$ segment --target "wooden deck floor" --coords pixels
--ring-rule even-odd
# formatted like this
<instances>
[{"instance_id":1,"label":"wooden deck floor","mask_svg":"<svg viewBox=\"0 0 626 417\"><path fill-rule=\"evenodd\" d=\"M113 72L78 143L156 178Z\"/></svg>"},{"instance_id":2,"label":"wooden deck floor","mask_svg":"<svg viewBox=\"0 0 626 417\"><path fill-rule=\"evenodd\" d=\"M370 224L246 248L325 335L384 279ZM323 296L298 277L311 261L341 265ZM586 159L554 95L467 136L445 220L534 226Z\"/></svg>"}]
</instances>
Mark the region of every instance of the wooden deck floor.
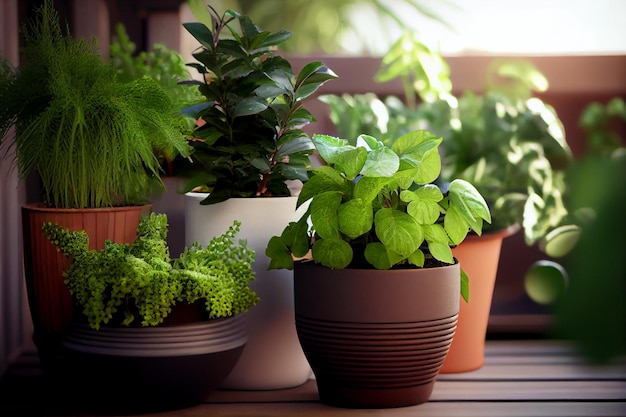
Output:
<instances>
[{"instance_id":1,"label":"wooden deck floor","mask_svg":"<svg viewBox=\"0 0 626 417\"><path fill-rule=\"evenodd\" d=\"M400 417L493 416L597 416L626 416L626 361L603 367L593 367L582 362L571 348L561 342L541 340L521 340L517 341L488 341L485 366L479 370L467 373L440 375L431 398L427 403L416 406L393 409L367 410L353 410L330 407L319 402L314 379L294 389L271 391L216 391L201 405L167 412L142 414L142 416L213 417L254 417L309 416L313 417L376 416ZM0 383L0 417L34 416L87 415L71 411L72 394L68 393L63 414L47 408L42 391L41 374L36 353L23 354L8 370Z\"/></svg>"}]
</instances>

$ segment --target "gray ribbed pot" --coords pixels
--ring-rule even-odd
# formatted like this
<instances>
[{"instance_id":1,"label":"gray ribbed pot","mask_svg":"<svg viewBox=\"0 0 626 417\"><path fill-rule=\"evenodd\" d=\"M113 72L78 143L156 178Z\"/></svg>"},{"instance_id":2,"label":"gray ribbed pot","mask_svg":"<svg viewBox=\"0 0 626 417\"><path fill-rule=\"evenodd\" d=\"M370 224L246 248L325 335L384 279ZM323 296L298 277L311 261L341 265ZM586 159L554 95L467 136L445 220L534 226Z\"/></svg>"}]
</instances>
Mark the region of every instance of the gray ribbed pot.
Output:
<instances>
[{"instance_id":1,"label":"gray ribbed pot","mask_svg":"<svg viewBox=\"0 0 626 417\"><path fill-rule=\"evenodd\" d=\"M331 405L350 408L389 408L415 405L425 402L430 398L436 378L449 349L456 327L459 309L460 277L459 264L435 268L421 269L379 270L351 269L332 270L310 262L296 262L294 270L294 289L297 333L304 352L315 375L321 402Z\"/></svg>"},{"instance_id":2,"label":"gray ribbed pot","mask_svg":"<svg viewBox=\"0 0 626 417\"><path fill-rule=\"evenodd\" d=\"M200 403L221 384L235 365L241 354L247 339L246 313L227 318L199 321L194 323L141 327L102 327L98 330L91 329L87 324L75 321L62 341L64 366L63 377L67 386L72 387L72 398L81 402L81 407L131 412L154 411L184 407Z\"/></svg>"}]
</instances>

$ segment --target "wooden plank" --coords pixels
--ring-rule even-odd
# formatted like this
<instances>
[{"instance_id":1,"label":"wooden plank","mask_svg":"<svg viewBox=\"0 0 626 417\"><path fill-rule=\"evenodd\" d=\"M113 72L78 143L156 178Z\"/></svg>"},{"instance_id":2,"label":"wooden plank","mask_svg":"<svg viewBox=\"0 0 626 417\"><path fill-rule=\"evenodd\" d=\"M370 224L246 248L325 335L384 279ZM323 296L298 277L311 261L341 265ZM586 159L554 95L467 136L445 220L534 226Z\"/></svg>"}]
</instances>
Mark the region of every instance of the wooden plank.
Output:
<instances>
[{"instance_id":1,"label":"wooden plank","mask_svg":"<svg viewBox=\"0 0 626 417\"><path fill-rule=\"evenodd\" d=\"M539 355L544 356L557 356L566 355L576 357L576 350L574 346L564 341L552 340L492 340L485 343L485 356L487 360L494 356L535 356Z\"/></svg>"},{"instance_id":2,"label":"wooden plank","mask_svg":"<svg viewBox=\"0 0 626 417\"><path fill-rule=\"evenodd\" d=\"M284 404L262 403L234 404L205 404L187 409L155 414L143 414L142 417L197 417L201 416L222 417L330 417L443 417L497 417L518 416L533 417L537 416L570 417L595 416L593 417L616 416L622 417L626 415L626 403L620 402L603 402L599 403L579 402L531 403L489 402L466 402L444 403L428 402L417 406L389 409L367 409L361 410L336 408L317 403L292 403Z\"/></svg>"},{"instance_id":3,"label":"wooden plank","mask_svg":"<svg viewBox=\"0 0 626 417\"><path fill-rule=\"evenodd\" d=\"M477 370L464 373L450 374L442 374L438 375L438 381L462 380L469 381L483 381L494 380L507 381L534 380L538 381L553 380L586 380L590 381L607 380L626 381L626 366L616 366L596 367L574 363L539 363L529 360L527 361L516 361L513 365L510 361L497 364L490 363Z\"/></svg>"},{"instance_id":4,"label":"wooden plank","mask_svg":"<svg viewBox=\"0 0 626 417\"><path fill-rule=\"evenodd\" d=\"M600 401L626 401L626 381L595 381L579 380L569 381L563 380L541 381L536 380L514 381L483 381L443 380L436 383L430 401L440 402L457 401ZM217 391L208 396L207 403L277 403L300 402L314 402L318 401L317 389L314 381L310 381L302 386L287 390L263 391Z\"/></svg>"},{"instance_id":5,"label":"wooden plank","mask_svg":"<svg viewBox=\"0 0 626 417\"><path fill-rule=\"evenodd\" d=\"M621 381L487 381L437 381L430 401L569 401L592 401L613 400L626 401L626 382Z\"/></svg>"}]
</instances>

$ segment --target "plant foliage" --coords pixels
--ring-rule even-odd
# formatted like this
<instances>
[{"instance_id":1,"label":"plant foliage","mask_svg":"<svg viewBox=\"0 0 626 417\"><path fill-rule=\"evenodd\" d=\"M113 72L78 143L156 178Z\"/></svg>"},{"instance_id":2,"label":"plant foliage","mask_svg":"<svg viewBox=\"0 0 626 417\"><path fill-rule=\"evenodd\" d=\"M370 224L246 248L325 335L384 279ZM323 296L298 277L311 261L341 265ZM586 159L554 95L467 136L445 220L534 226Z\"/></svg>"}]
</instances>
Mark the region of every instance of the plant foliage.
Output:
<instances>
[{"instance_id":1,"label":"plant foliage","mask_svg":"<svg viewBox=\"0 0 626 417\"><path fill-rule=\"evenodd\" d=\"M223 235L214 237L205 248L196 242L185 249L178 259L171 259L166 241L168 227L166 215L152 213L140 220L134 244L118 244L107 241L102 250L89 250L87 233L83 231L71 231L51 222L43 225L44 232L63 254L73 259L70 267L64 272L65 282L92 328L98 329L123 313L122 324L129 325L135 321L137 312L143 326L154 326L162 322L176 303L192 303L198 300L204 300L210 318L228 317L246 311L258 301L256 294L250 289L249 284L255 277L252 268L255 252L247 247L245 241L233 242L241 224L236 220Z\"/></svg>"},{"instance_id":2,"label":"plant foliage","mask_svg":"<svg viewBox=\"0 0 626 417\"><path fill-rule=\"evenodd\" d=\"M2 63L0 109L0 136L4 137L10 128L14 127L15 160L20 180L24 179L32 172L36 172L42 180L45 203L51 207L74 208L90 208L131 204L144 204L156 187L161 189L160 166L155 152L173 147L186 156L191 150L180 130L172 102L163 89L152 79L146 76L125 83L117 78L116 70L95 51L94 45L84 39L74 39L67 29L63 30L51 0L46 0L31 23L23 27L24 41L22 64L16 68L11 68L6 61Z\"/></svg>"},{"instance_id":3,"label":"plant foliage","mask_svg":"<svg viewBox=\"0 0 626 417\"><path fill-rule=\"evenodd\" d=\"M330 268L365 268L388 269L396 267L427 267L454 263L451 247L462 243L470 229L481 235L484 221L491 222L491 217L487 204L477 190L467 181L455 178L444 191L432 183L440 175L441 161L438 148L443 139L427 131L415 131L399 137L390 147L373 137L361 134L355 147L346 140L325 135L314 135L313 140L325 164L312 170L310 179L303 187L298 199L298 207L310 200L307 210L298 221L289 223L281 235L270 238L266 251L271 260L269 268L293 268L293 259L304 257L310 252L313 261Z\"/></svg>"},{"instance_id":4,"label":"plant foliage","mask_svg":"<svg viewBox=\"0 0 626 417\"><path fill-rule=\"evenodd\" d=\"M197 86L207 101L204 106L188 109L200 122L190 143L194 148L193 158L198 174L191 178L187 190L202 186L211 194L202 204L211 204L234 197L287 196L291 194L285 180L306 181L310 155L315 148L303 127L315 119L303 106L303 101L327 81L336 78L335 74L320 62L310 62L296 76L288 60L274 54L275 48L292 35L284 30L273 33L261 30L247 17L228 10L221 16L209 6L213 22L210 28L199 22L185 23L184 27L198 40L201 46L193 55L197 62L188 64L198 70L204 79L188 83Z\"/></svg>"},{"instance_id":5,"label":"plant foliage","mask_svg":"<svg viewBox=\"0 0 626 417\"><path fill-rule=\"evenodd\" d=\"M150 50L137 52L136 46L130 39L123 24L119 23L116 27L116 31L109 48L111 64L117 71L118 80L125 82L130 82L147 76L158 82L173 102L173 108L178 111L188 106L199 103L204 98L197 90L189 88L180 81L188 80L190 76L189 69L180 53L160 43L153 44ZM176 147L170 147L158 155L162 160L162 164L167 164L168 174L172 175L174 159L179 155ZM180 123L180 130L189 133L195 126L195 120L189 117L180 117L175 119Z\"/></svg>"},{"instance_id":6,"label":"plant foliage","mask_svg":"<svg viewBox=\"0 0 626 417\"><path fill-rule=\"evenodd\" d=\"M331 119L341 137L351 137L364 132L378 137L387 144L409 131L425 129L444 137L440 150L444 156L441 177L443 182L456 178L466 179L476 187L489 205L493 221L485 230L499 230L518 224L522 226L527 244L531 245L545 238L553 229L569 224L569 213L564 202L566 171L573 161L573 156L565 138L565 133L561 121L553 108L534 95L534 91L545 91L548 81L530 62L523 60L495 60L490 64L486 76L486 92L482 94L466 91L458 97L452 95L448 66L434 50L423 48L418 41L408 42L410 54L400 54L401 43L396 44L383 59L375 81L386 81L399 77L403 82L406 97L389 96L382 99L371 93L351 95L324 95L319 98L329 105Z\"/></svg>"}]
</instances>

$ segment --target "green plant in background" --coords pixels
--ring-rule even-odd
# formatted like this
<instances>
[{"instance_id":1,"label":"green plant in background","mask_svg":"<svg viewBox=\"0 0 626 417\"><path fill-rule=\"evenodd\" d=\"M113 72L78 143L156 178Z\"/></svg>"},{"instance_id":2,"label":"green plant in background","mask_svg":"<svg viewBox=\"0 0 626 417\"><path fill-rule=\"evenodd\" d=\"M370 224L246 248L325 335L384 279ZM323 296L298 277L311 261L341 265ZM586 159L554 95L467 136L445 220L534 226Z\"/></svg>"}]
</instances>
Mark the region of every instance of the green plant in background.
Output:
<instances>
[{"instance_id":1,"label":"green plant in background","mask_svg":"<svg viewBox=\"0 0 626 417\"><path fill-rule=\"evenodd\" d=\"M64 272L65 282L92 328L96 329L118 319L125 325L132 325L139 317L142 326L155 326L162 322L176 303L192 303L203 299L210 318L226 317L245 312L259 300L248 284L255 278L251 265L254 260L254 252L246 246L244 241L233 242L241 224L235 221L224 234L214 237L205 248L197 243L185 249L178 259L171 259L166 241L168 227L166 214L151 214L141 219L138 227L137 238L133 244L116 244L109 241L102 250L88 250L88 235L83 231L70 231L52 223L43 224L43 229L47 236L64 255L73 258L70 267Z\"/></svg>"},{"instance_id":2,"label":"green plant in background","mask_svg":"<svg viewBox=\"0 0 626 417\"><path fill-rule=\"evenodd\" d=\"M109 47L111 63L117 71L118 80L125 82L131 82L146 76L156 81L164 90L172 100L174 109L182 109L201 102L204 97L195 89L188 88L181 82L188 80L190 76L187 65L181 54L163 44L157 43L153 45L150 50L137 53L135 44L129 38L122 23L116 25L116 30ZM164 150L158 155L162 160L162 164L167 166L167 173L171 175L173 171L173 161L179 153L174 146ZM195 126L195 120L188 117L180 117L175 120L180 122L180 129L184 132L191 132Z\"/></svg>"},{"instance_id":3,"label":"green plant in background","mask_svg":"<svg viewBox=\"0 0 626 417\"><path fill-rule=\"evenodd\" d=\"M555 317L553 333L556 337L574 341L584 358L594 364L608 364L623 357L626 352L626 259L623 254L626 249L626 224L622 219L626 209L626 184L623 180L626 176L626 109L623 98L615 97L605 104L594 102L587 105L579 117L579 123L586 133L586 152L568 168L566 179L568 186L566 202L576 221L575 237L568 242L569 246L563 261L564 268L554 268L546 275L540 262L529 269L526 279L526 286L532 299L540 301L544 298L553 310ZM568 236L566 230L559 234L564 241Z\"/></svg>"},{"instance_id":4,"label":"green plant in background","mask_svg":"<svg viewBox=\"0 0 626 417\"><path fill-rule=\"evenodd\" d=\"M304 0L223 0L218 3L220 8L233 10L251 18L262 27L272 31L284 29L294 32L293 42L282 46L283 50L290 53L305 54L320 52L329 53L342 52L346 37L352 37L362 53L373 53L371 42L367 42L368 31L360 25L364 16L373 21L373 25L382 29L376 35L379 39L396 28L413 31L417 30L414 19L416 15L449 27L443 18L436 12L428 1L421 0L393 0L393 2L382 0L318 0L314 1ZM188 0L188 4L199 21L209 25L210 19L205 9L206 0ZM452 1L440 1L438 5L455 6ZM398 11L398 6L404 7L404 12Z\"/></svg>"},{"instance_id":5,"label":"green plant in background","mask_svg":"<svg viewBox=\"0 0 626 417\"><path fill-rule=\"evenodd\" d=\"M185 23L184 27L199 41L200 47L193 55L197 62L190 63L203 77L203 81L189 81L191 85L198 87L205 100L203 108L192 107L193 117L201 121L190 142L194 149L193 160L196 165L195 175L190 178L187 191L201 186L211 194L201 203L212 204L234 197L290 196L287 180L306 181L310 155L315 147L302 127L315 119L303 105L303 101L327 81L336 78L335 74L320 62L309 62L296 76L288 61L274 53L276 46L287 40L292 34L283 30L273 33L261 30L247 17L228 10L221 16L209 6L213 21L211 28L200 22Z\"/></svg>"},{"instance_id":6,"label":"green plant in background","mask_svg":"<svg viewBox=\"0 0 626 417\"><path fill-rule=\"evenodd\" d=\"M374 77L375 81L381 83L390 81L399 78L402 83L406 106L411 109L415 109L418 103L418 99L424 102L431 102L449 97L452 89L452 84L450 80L450 67L440 53L421 41L415 31L405 31L390 48L381 61L380 67ZM419 65L414 64L419 61Z\"/></svg>"},{"instance_id":7,"label":"green plant in background","mask_svg":"<svg viewBox=\"0 0 626 417\"><path fill-rule=\"evenodd\" d=\"M22 65L13 69L5 60L1 66L0 135L15 147L15 155L20 181L34 171L41 179L45 202L50 207L79 208L142 204L148 200L155 188L163 186L160 179L160 165L155 153L172 147L186 157L191 150L179 128L178 116L168 95L154 80L146 76L127 82L118 81L116 70L94 50L94 45L82 39L75 39L61 27L58 14L53 7L52 1L47 0L37 13L37 18L23 28L24 41ZM11 127L15 127L13 139L6 135Z\"/></svg>"},{"instance_id":8,"label":"green plant in background","mask_svg":"<svg viewBox=\"0 0 626 417\"><path fill-rule=\"evenodd\" d=\"M523 228L526 242L530 245L540 242L543 248L548 247L546 238L557 239L560 231L577 229L563 201L566 190L564 179L566 168L571 165L573 157L565 138L563 127L553 108L535 96L534 91L545 91L548 81L528 60L495 60L490 64L486 76L487 91L483 95L468 91L457 97L452 95L448 67L439 54L415 41L396 44L383 59L376 81L389 81L397 77L402 80L407 98L392 96L383 99L369 93L358 95L326 95L319 98L329 105L331 119L341 137L353 137L363 132L375 135L388 144L395 137L416 129L427 129L445 138L440 148L444 157L440 181L447 182L455 178L462 178L474 184L489 204L493 221L485 230L499 230L519 223ZM562 251L560 245L552 245L549 249L555 254ZM345 122L349 117L360 122ZM401 49L412 52L403 55Z\"/></svg>"},{"instance_id":9,"label":"green plant in background","mask_svg":"<svg viewBox=\"0 0 626 417\"><path fill-rule=\"evenodd\" d=\"M614 97L605 104L594 102L587 105L584 109L579 119L579 124L585 132L586 136L585 146L586 145L585 153L589 155L612 156L618 157L625 152L626 146L623 141L626 119L626 103L622 97Z\"/></svg>"},{"instance_id":10,"label":"green plant in background","mask_svg":"<svg viewBox=\"0 0 626 417\"><path fill-rule=\"evenodd\" d=\"M291 222L280 236L271 237L265 253L272 259L268 268L293 268L293 259L304 257L310 252L313 261L330 268L368 268L387 269L401 267L428 267L455 263L450 247L462 242L470 230L481 235L484 221L491 222L488 206L480 194L469 182L460 179L454 180L443 190L431 183L440 175L441 161L438 148L443 139L427 131L415 131L396 139L390 147L373 137L361 134L357 146L350 145L347 140L324 135L314 135L313 139L324 165L313 169L310 180L305 183L298 198L298 207L310 200L307 210L297 222ZM462 294L467 301L469 288L466 275L462 273Z\"/></svg>"}]
</instances>

